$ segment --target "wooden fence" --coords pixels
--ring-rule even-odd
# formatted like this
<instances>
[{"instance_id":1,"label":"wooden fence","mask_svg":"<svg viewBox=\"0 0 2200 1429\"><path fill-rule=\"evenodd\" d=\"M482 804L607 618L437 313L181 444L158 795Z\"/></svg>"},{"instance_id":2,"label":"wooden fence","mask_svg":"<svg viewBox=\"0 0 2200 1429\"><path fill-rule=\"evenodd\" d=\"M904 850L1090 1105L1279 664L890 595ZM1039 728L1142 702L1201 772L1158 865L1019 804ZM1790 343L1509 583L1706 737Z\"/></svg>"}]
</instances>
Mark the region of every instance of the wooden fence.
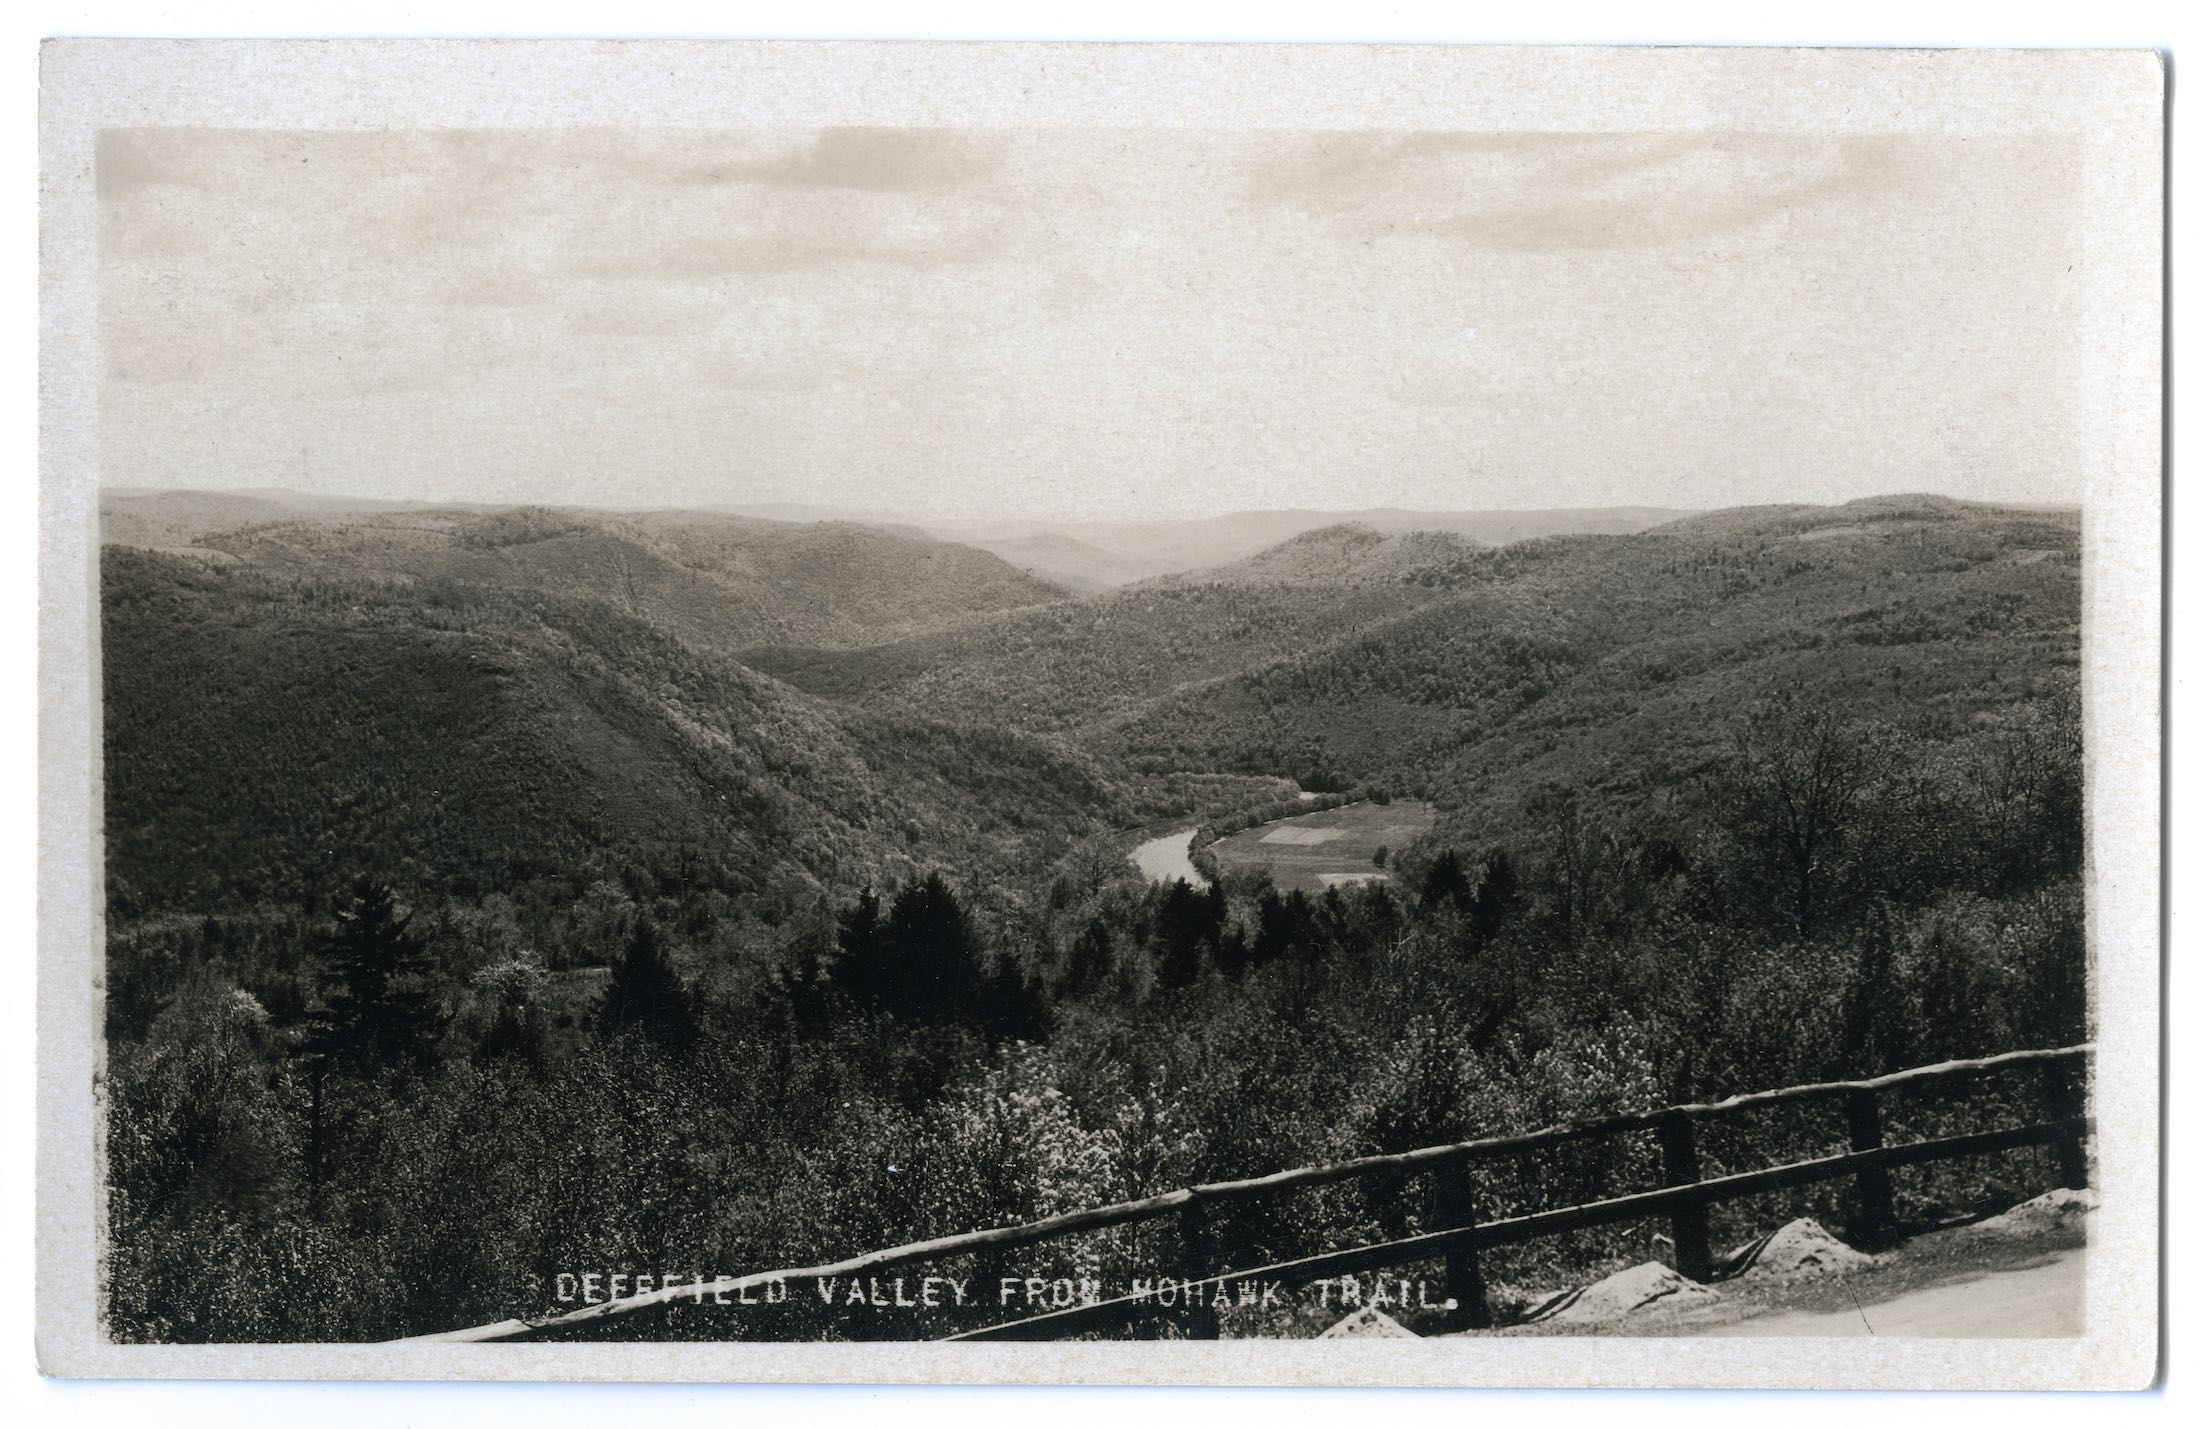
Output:
<instances>
[{"instance_id":1,"label":"wooden fence","mask_svg":"<svg viewBox=\"0 0 2200 1429\"><path fill-rule=\"evenodd\" d=\"M1645 1219L1669 1219L1676 1270L1699 1281L1713 1274L1708 1211L1719 1202L1853 1176L1861 1216L1851 1233L1867 1240L1896 1235L1892 1173L1901 1168L2028 1147L2055 1148L2061 1182L2076 1189L2087 1184L2084 1066L2094 1047L2084 1044L1924 1066L1864 1080L1810 1084L1488 1138L1190 1187L1134 1201L1069 1212L1021 1225L960 1234L878 1250L832 1264L751 1274L710 1283L708 1290L734 1295L780 1283L862 1275L969 1255L984 1255L1165 1217L1177 1217L1192 1268L1205 1276L1183 1284L1167 1309L1150 1293L1114 1296L950 1336L954 1340L1034 1340L1121 1329L1162 1313L1183 1313L1186 1334L1205 1339L1220 1333L1216 1308L1237 1285L1260 1282L1290 1285L1441 1258L1463 1329L1492 1324L1480 1262L1483 1250L1567 1232ZM1246 1269L1225 1266L1208 1225L1216 1207L1339 1182L1435 1173L1443 1230ZM1502 1219L1476 1217L1475 1165L1577 1142L1643 1132L1657 1135L1665 1185L1655 1190ZM2024 1124L1889 1146L1883 1139L1881 1103L1884 1093L2023 1069L2043 1073L2047 1118ZM1705 1122L1747 1111L1836 1099L1845 1111L1849 1148L1843 1153L1706 1179L1700 1173L1695 1132ZM421 1338L440 1342L484 1342L540 1338L695 1299L695 1286L678 1284L541 1318L510 1320Z\"/></svg>"}]
</instances>

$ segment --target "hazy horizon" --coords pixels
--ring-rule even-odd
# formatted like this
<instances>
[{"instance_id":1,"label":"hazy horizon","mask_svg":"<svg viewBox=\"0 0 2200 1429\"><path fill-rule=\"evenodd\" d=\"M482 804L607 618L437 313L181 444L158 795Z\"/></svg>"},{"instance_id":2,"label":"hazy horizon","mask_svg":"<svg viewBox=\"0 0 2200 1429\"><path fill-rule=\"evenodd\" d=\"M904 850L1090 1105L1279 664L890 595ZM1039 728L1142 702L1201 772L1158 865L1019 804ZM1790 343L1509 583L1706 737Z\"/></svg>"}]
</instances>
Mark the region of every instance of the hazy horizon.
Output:
<instances>
[{"instance_id":1,"label":"hazy horizon","mask_svg":"<svg viewBox=\"0 0 2200 1429\"><path fill-rule=\"evenodd\" d=\"M1496 516L1564 512L1670 511L1678 517L1761 507L1833 507L1863 501L1915 498L1947 500L2031 510L2079 510L2081 502L2000 501L1931 490L1879 491L1834 502L1752 502L1732 507L1633 502L1573 507L1533 506L1442 507L1436 506L1286 506L1248 507L1173 516L1092 517L1060 514L992 515L930 512L914 508L875 508L797 501L670 500L645 504L531 499L431 498L373 495L353 490L304 491L284 486L170 486L102 484L101 495L156 496L214 496L411 507L500 507L530 505L605 513L698 511L719 512L793 523L816 520L921 525L948 528L1027 525L1036 527L1169 525L1267 516L1332 515L1339 517L1379 513L1440 516ZM774 509L797 514L765 515Z\"/></svg>"},{"instance_id":2,"label":"hazy horizon","mask_svg":"<svg viewBox=\"0 0 2200 1429\"><path fill-rule=\"evenodd\" d=\"M103 471L113 486L376 493L378 499L639 507L796 504L930 512L929 520L1139 521L1269 510L1522 510L1816 504L1922 489L2011 504L2077 500L2077 147L2052 137L1275 133L1133 130L298 132L108 130L100 138Z\"/></svg>"}]
</instances>

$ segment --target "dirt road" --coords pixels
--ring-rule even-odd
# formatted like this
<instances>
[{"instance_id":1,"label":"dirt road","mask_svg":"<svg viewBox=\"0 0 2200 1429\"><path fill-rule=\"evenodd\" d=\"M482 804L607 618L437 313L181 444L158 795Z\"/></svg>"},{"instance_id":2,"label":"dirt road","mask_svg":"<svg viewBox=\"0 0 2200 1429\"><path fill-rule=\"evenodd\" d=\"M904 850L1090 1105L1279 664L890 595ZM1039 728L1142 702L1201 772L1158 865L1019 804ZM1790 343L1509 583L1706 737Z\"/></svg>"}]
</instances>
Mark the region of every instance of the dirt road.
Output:
<instances>
[{"instance_id":1,"label":"dirt road","mask_svg":"<svg viewBox=\"0 0 2200 1429\"><path fill-rule=\"evenodd\" d=\"M1910 1290L1874 1303L1867 1293L1841 1309L1778 1311L1704 1329L1709 1336L1906 1337L1977 1337L2034 1338L2074 1336L2083 1333L2086 1251L2080 1246L2030 1266L1984 1272Z\"/></svg>"}]
</instances>

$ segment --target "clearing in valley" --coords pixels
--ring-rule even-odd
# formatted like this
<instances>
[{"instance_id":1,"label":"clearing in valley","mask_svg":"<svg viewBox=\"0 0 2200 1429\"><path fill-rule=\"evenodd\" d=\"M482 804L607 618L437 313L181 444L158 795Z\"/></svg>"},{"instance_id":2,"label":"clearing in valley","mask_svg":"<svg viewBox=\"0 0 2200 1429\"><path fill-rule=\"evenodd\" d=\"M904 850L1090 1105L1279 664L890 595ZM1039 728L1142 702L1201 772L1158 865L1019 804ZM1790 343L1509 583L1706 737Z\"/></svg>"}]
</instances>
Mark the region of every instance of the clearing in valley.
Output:
<instances>
[{"instance_id":1,"label":"clearing in valley","mask_svg":"<svg viewBox=\"0 0 2200 1429\"><path fill-rule=\"evenodd\" d=\"M1434 810L1420 801L1398 799L1383 804L1370 800L1271 822L1240 831L1212 845L1210 850L1226 873L1266 868L1279 890L1299 889L1315 895L1332 886L1387 879L1389 858L1434 827Z\"/></svg>"}]
</instances>

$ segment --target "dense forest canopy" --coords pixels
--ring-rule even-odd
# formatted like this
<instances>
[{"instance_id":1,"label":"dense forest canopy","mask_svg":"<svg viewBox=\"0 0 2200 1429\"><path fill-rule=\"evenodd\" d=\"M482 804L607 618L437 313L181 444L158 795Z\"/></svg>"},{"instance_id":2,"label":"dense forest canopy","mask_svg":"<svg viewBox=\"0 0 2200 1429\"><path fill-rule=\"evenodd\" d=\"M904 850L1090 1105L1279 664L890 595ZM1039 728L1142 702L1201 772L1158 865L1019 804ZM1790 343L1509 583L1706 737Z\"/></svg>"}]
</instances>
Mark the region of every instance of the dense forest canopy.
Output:
<instances>
[{"instance_id":1,"label":"dense forest canopy","mask_svg":"<svg viewBox=\"0 0 2200 1429\"><path fill-rule=\"evenodd\" d=\"M123 1339L354 1339L423 1332L541 1310L561 1270L767 1269L1224 1177L1651 1104L2080 1039L2087 1025L2077 516L1916 498L1715 513L1631 533L1568 533L1499 545L1342 526L1231 563L1078 598L984 553L912 532L687 513L255 506L180 497L112 512L102 568L107 905L108 1320ZM1299 788L1382 788L1434 806L1433 831L1382 856L1383 881L1284 894L1256 871L1206 885L1145 880L1125 858L1139 837L1285 801ZM1425 1225L1419 1192L1340 1189L1222 1226L1235 1253L1283 1256ZM1547 1206L1651 1178L1655 1151L1617 1150L1486 1189L1494 1207ZM1918 1222L2007 1199L2029 1172L2017 1153L1905 1179L1902 1212ZM1625 1253L1617 1231L1517 1250L1494 1271L1509 1287ZM1083 1266L1168 1254L1164 1228L1062 1248ZM767 1330L711 1320L657 1333L861 1334L821 1311ZM1838 1135L1800 1122L1767 1132L1800 1152ZM1833 1225L1849 1210L1833 1189L1794 1197Z\"/></svg>"}]
</instances>

